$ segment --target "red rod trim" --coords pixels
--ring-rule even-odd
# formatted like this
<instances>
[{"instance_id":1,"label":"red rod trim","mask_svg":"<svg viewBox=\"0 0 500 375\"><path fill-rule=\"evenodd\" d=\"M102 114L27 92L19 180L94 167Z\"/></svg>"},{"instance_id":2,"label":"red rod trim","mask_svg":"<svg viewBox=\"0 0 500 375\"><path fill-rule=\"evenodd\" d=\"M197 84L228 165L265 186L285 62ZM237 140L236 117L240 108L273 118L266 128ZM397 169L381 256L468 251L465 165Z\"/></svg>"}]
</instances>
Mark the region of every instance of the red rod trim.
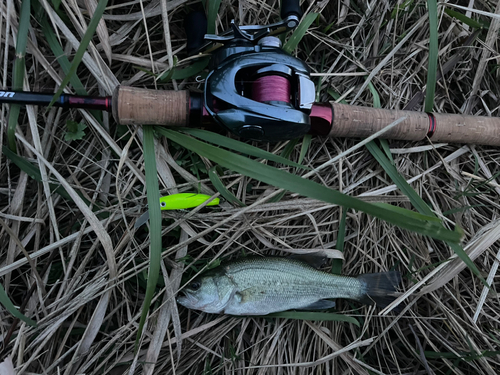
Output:
<instances>
[{"instance_id":1,"label":"red rod trim","mask_svg":"<svg viewBox=\"0 0 500 375\"><path fill-rule=\"evenodd\" d=\"M428 129L427 137L431 138L435 132L436 130L436 120L433 114L429 113L428 112L429 122L429 131Z\"/></svg>"},{"instance_id":2,"label":"red rod trim","mask_svg":"<svg viewBox=\"0 0 500 375\"><path fill-rule=\"evenodd\" d=\"M330 132L331 128L333 124L334 116L333 108L331 104L327 103L314 103L312 107L310 115L311 127L311 133L315 135L327 136Z\"/></svg>"}]
</instances>

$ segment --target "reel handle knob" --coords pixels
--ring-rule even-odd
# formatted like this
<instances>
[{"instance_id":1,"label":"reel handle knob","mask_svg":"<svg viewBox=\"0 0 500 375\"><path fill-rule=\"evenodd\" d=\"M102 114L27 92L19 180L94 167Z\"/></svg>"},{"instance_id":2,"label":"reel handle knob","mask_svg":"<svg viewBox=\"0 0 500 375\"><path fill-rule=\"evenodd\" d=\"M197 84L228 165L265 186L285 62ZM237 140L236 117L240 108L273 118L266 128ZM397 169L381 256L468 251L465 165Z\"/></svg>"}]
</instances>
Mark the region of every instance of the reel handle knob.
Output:
<instances>
[{"instance_id":1,"label":"reel handle knob","mask_svg":"<svg viewBox=\"0 0 500 375\"><path fill-rule=\"evenodd\" d=\"M282 0L281 9L281 20L285 20L289 17L295 16L297 19L297 24L295 25L289 25L290 28L293 28L297 26L299 21L303 14L303 12L300 7L300 0Z\"/></svg>"}]
</instances>

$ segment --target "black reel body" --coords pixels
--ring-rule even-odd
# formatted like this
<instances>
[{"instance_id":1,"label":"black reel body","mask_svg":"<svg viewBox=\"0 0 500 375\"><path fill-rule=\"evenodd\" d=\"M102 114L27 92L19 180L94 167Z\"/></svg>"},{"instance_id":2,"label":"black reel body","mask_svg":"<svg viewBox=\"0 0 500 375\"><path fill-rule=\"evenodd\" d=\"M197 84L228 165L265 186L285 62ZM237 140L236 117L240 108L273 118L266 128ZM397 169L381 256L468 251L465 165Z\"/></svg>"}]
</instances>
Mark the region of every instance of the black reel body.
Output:
<instances>
[{"instance_id":1,"label":"black reel body","mask_svg":"<svg viewBox=\"0 0 500 375\"><path fill-rule=\"evenodd\" d=\"M213 69L205 80L204 100L205 108L215 121L232 133L244 138L265 141L275 141L295 138L305 134L310 130L309 112L315 99L314 83L310 79L310 68L303 62L285 53L278 45L279 39L269 36L256 45L244 40L235 40L215 53L212 59Z\"/></svg>"}]
</instances>

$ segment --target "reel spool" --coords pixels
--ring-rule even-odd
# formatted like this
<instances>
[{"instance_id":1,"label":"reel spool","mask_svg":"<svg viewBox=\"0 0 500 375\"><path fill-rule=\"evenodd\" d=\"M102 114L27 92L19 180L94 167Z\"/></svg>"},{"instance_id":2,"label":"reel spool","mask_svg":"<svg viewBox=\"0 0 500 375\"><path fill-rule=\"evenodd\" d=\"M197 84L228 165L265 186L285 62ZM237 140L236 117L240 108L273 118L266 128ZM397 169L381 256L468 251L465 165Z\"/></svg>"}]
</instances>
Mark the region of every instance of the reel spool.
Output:
<instances>
[{"instance_id":1,"label":"reel spool","mask_svg":"<svg viewBox=\"0 0 500 375\"><path fill-rule=\"evenodd\" d=\"M252 89L252 96L253 100L263 103L274 104L272 103L282 104L280 103L291 104L291 86L290 82L287 78L277 75L269 75L258 78L253 82Z\"/></svg>"},{"instance_id":2,"label":"reel spool","mask_svg":"<svg viewBox=\"0 0 500 375\"><path fill-rule=\"evenodd\" d=\"M284 69L278 66L277 68L282 72L280 74L270 71L271 69L264 68L256 73L252 86L252 99L259 102L278 105L283 104L288 104L290 107L292 91L290 79L291 79L290 75L284 73ZM281 48L281 42L278 38L272 37L265 37L259 41L259 46Z\"/></svg>"}]
</instances>

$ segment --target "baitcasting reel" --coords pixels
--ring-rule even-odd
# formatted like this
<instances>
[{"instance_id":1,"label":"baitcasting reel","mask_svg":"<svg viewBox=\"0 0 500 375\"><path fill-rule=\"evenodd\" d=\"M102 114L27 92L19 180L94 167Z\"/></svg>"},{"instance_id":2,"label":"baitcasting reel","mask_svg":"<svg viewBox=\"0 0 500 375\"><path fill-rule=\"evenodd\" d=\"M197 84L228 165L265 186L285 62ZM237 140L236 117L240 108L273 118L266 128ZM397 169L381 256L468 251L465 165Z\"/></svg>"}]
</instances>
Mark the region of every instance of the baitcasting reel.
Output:
<instances>
[{"instance_id":1,"label":"baitcasting reel","mask_svg":"<svg viewBox=\"0 0 500 375\"><path fill-rule=\"evenodd\" d=\"M203 33L203 41L199 40L202 33L198 30L205 25L203 12L192 12L186 19L186 29L188 37L188 50L192 55L202 51L213 50L210 65L211 70L206 79L203 97L204 106L202 113L209 116L221 126L232 133L247 139L274 141L299 137L310 131L310 114L315 98L315 86L310 77L310 69L304 62L284 52L281 48L281 40L274 35L295 29L302 14L297 2L292 1L285 3L281 13L282 21L266 26L239 26L232 20L231 30L219 35L207 35ZM223 45L214 51L213 43L219 43Z\"/></svg>"}]
</instances>

